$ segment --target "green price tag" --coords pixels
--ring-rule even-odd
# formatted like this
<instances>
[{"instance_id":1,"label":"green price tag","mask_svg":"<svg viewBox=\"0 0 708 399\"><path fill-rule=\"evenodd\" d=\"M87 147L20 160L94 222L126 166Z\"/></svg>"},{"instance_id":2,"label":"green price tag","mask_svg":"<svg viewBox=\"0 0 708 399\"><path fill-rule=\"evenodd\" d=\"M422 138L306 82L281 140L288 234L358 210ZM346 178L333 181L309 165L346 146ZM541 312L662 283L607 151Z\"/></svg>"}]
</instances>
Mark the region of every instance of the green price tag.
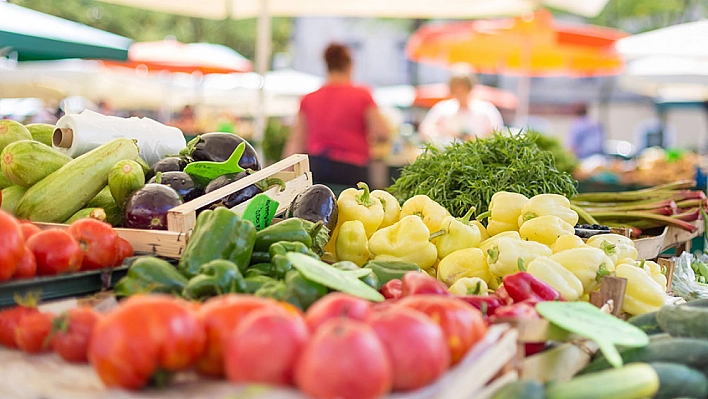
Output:
<instances>
[{"instance_id":1,"label":"green price tag","mask_svg":"<svg viewBox=\"0 0 708 399\"><path fill-rule=\"evenodd\" d=\"M242 214L242 218L253 222L258 231L270 225L279 205L279 203L266 195L266 194L261 193L252 198L247 205Z\"/></svg>"}]
</instances>

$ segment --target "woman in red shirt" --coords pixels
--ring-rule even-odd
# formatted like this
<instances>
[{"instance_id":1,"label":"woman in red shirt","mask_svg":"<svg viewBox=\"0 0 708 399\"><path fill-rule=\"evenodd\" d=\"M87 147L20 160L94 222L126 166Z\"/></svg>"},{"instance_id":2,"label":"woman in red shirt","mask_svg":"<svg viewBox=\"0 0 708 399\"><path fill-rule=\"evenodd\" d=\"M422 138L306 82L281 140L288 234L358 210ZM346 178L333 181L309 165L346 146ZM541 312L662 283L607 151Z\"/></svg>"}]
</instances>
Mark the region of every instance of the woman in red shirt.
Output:
<instances>
[{"instance_id":1,"label":"woman in red shirt","mask_svg":"<svg viewBox=\"0 0 708 399\"><path fill-rule=\"evenodd\" d=\"M368 89L352 84L352 59L348 48L343 45L332 43L325 49L324 56L328 71L327 81L320 89L302 98L297 122L292 131L284 150L284 157L297 153L308 153L310 160L314 183L355 186L359 181L368 181L369 143L386 141L389 135L388 126L379 111Z\"/></svg>"}]
</instances>

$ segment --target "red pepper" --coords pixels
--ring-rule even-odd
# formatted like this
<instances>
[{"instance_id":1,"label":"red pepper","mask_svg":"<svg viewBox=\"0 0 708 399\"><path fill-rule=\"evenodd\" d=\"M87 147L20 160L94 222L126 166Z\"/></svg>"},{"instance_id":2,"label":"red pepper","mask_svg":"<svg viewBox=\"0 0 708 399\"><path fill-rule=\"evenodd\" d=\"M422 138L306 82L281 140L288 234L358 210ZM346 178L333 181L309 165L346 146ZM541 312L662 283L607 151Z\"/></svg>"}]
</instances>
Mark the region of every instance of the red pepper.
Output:
<instances>
[{"instance_id":1,"label":"red pepper","mask_svg":"<svg viewBox=\"0 0 708 399\"><path fill-rule=\"evenodd\" d=\"M456 296L456 297L480 310L485 317L493 315L497 309L503 306L502 301L495 295L482 296L480 295L466 295L462 296Z\"/></svg>"},{"instance_id":2,"label":"red pepper","mask_svg":"<svg viewBox=\"0 0 708 399\"><path fill-rule=\"evenodd\" d=\"M526 302L520 302L510 305L504 306L497 308L490 320L493 321L500 318L511 318L532 319L536 319L540 318L540 317L533 304Z\"/></svg>"},{"instance_id":3,"label":"red pepper","mask_svg":"<svg viewBox=\"0 0 708 399\"><path fill-rule=\"evenodd\" d=\"M403 296L406 296L422 294L431 294L447 296L451 296L445 284L424 272L411 271L404 274L402 281L403 283Z\"/></svg>"},{"instance_id":4,"label":"red pepper","mask_svg":"<svg viewBox=\"0 0 708 399\"><path fill-rule=\"evenodd\" d=\"M400 299L403 295L403 284L402 280L398 279L391 279L381 287L379 291L386 299Z\"/></svg>"},{"instance_id":5,"label":"red pepper","mask_svg":"<svg viewBox=\"0 0 708 399\"><path fill-rule=\"evenodd\" d=\"M514 302L512 298L509 295L506 289L503 285L501 285L494 291L494 295L498 298L499 298L503 306L504 305L509 305L513 303Z\"/></svg>"},{"instance_id":6,"label":"red pepper","mask_svg":"<svg viewBox=\"0 0 708 399\"><path fill-rule=\"evenodd\" d=\"M510 297L516 302L521 302L526 300L530 300L539 302L544 301L552 301L563 300L561 294L555 289L539 279L528 273L523 271L508 275L503 278L503 283L506 290Z\"/></svg>"}]
</instances>

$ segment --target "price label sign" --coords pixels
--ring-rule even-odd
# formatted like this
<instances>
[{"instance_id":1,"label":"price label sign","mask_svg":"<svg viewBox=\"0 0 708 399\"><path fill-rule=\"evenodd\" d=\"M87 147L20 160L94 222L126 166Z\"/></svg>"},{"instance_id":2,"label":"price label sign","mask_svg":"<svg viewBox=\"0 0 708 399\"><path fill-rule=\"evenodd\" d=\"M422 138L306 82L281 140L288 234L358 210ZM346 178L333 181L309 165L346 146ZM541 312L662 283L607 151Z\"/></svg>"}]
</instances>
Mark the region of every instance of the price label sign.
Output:
<instances>
[{"instance_id":1,"label":"price label sign","mask_svg":"<svg viewBox=\"0 0 708 399\"><path fill-rule=\"evenodd\" d=\"M252 198L246 207L243 211L242 218L252 221L258 231L270 225L277 210L279 203L265 194L261 193Z\"/></svg>"}]
</instances>

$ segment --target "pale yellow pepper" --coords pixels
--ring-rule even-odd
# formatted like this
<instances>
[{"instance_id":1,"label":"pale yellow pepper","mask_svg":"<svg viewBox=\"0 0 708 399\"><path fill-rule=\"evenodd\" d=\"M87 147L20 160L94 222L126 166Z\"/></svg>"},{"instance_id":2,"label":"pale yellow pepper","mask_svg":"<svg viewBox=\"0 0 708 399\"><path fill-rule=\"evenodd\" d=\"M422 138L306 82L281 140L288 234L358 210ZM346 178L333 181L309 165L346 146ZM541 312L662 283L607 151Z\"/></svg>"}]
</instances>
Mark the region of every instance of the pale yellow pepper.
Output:
<instances>
[{"instance_id":1,"label":"pale yellow pepper","mask_svg":"<svg viewBox=\"0 0 708 399\"><path fill-rule=\"evenodd\" d=\"M468 248L456 251L441 259L437 268L438 272L437 276L439 280L449 285L461 278L468 277L477 277L481 278L488 284L492 277L490 273L485 254L478 248Z\"/></svg>"},{"instance_id":2,"label":"pale yellow pepper","mask_svg":"<svg viewBox=\"0 0 708 399\"><path fill-rule=\"evenodd\" d=\"M381 202L384 212L384 217L382 222L379 227L380 228L387 227L397 222L400 218L401 207L399 202L393 195L386 191L382 190L375 190L371 192L371 196L377 198Z\"/></svg>"},{"instance_id":3,"label":"pale yellow pepper","mask_svg":"<svg viewBox=\"0 0 708 399\"><path fill-rule=\"evenodd\" d=\"M548 215L554 215L559 217L572 226L577 225L579 218L577 213L570 208L570 201L564 196L557 194L539 194L529 199L522 209L517 221L520 228L525 222L537 217Z\"/></svg>"},{"instance_id":4,"label":"pale yellow pepper","mask_svg":"<svg viewBox=\"0 0 708 399\"><path fill-rule=\"evenodd\" d=\"M492 236L507 231L518 231L519 226L517 221L523 208L528 201L527 197L521 194L511 192L501 191L495 193L491 198L488 211L478 216L478 221L488 217L487 231Z\"/></svg>"},{"instance_id":5,"label":"pale yellow pepper","mask_svg":"<svg viewBox=\"0 0 708 399\"><path fill-rule=\"evenodd\" d=\"M666 291L667 289L668 280L663 267L656 262L644 260L638 261L630 258L626 258L619 261L619 262L616 266L620 264L625 264L633 266L642 268L649 273L650 277L655 281L662 286L663 290Z\"/></svg>"},{"instance_id":6,"label":"pale yellow pepper","mask_svg":"<svg viewBox=\"0 0 708 399\"><path fill-rule=\"evenodd\" d=\"M360 182L357 186L361 189L349 188L342 191L339 196L337 201L338 211L338 219L337 224L331 234L330 239L324 249L326 251L332 253L336 258L336 244L340 226L345 222L351 220L359 220L363 223L367 236L369 239L382 223L384 216L384 212L383 207L379 199L371 196L367 183Z\"/></svg>"},{"instance_id":7,"label":"pale yellow pepper","mask_svg":"<svg viewBox=\"0 0 708 399\"><path fill-rule=\"evenodd\" d=\"M557 253L565 250L587 246L583 240L579 237L573 234L574 235L563 235L559 237L556 241L551 247L553 253Z\"/></svg>"},{"instance_id":8,"label":"pale yellow pepper","mask_svg":"<svg viewBox=\"0 0 708 399\"><path fill-rule=\"evenodd\" d=\"M490 238L490 234L488 232L486 228L480 221L476 220L472 220L471 219L470 224L476 226L480 232L480 242L484 241Z\"/></svg>"},{"instance_id":9,"label":"pale yellow pepper","mask_svg":"<svg viewBox=\"0 0 708 399\"><path fill-rule=\"evenodd\" d=\"M524 241L506 237L503 237L496 240L493 246L487 252L487 261L490 273L496 277L503 277L520 271L519 264L520 259L523 265L527 265L538 256L551 256L552 252L548 246L532 241Z\"/></svg>"},{"instance_id":10,"label":"pale yellow pepper","mask_svg":"<svg viewBox=\"0 0 708 399\"><path fill-rule=\"evenodd\" d=\"M486 254L489 249L495 244L498 239L503 238L511 238L517 240L522 240L518 232L519 231L506 231L508 232L503 232L496 235L492 236L486 240L482 241L478 247Z\"/></svg>"},{"instance_id":11,"label":"pale yellow pepper","mask_svg":"<svg viewBox=\"0 0 708 399\"><path fill-rule=\"evenodd\" d=\"M639 315L656 311L664 305L665 291L658 282L654 281L645 269L627 264L620 264L616 269L615 273L616 277L627 279L625 295L622 310L632 315Z\"/></svg>"},{"instance_id":12,"label":"pale yellow pepper","mask_svg":"<svg viewBox=\"0 0 708 399\"><path fill-rule=\"evenodd\" d=\"M546 256L536 258L527 265L526 271L557 290L566 301L577 301L583 294L584 289L582 283L573 273L566 269L559 263Z\"/></svg>"},{"instance_id":13,"label":"pale yellow pepper","mask_svg":"<svg viewBox=\"0 0 708 399\"><path fill-rule=\"evenodd\" d=\"M473 295L488 296L489 288L486 282L482 279L478 277L465 277L459 279L452 284L448 290L451 294L456 295L462 296L467 295Z\"/></svg>"},{"instance_id":14,"label":"pale yellow pepper","mask_svg":"<svg viewBox=\"0 0 708 399\"><path fill-rule=\"evenodd\" d=\"M551 259L559 263L566 269L573 273L581 282L585 293L592 291L598 288L603 276L609 275L616 268L611 259L601 250L593 247L586 246L559 252L550 256Z\"/></svg>"},{"instance_id":15,"label":"pale yellow pepper","mask_svg":"<svg viewBox=\"0 0 708 399\"><path fill-rule=\"evenodd\" d=\"M616 263L625 258L637 259L638 255L638 251L635 247L634 242L628 237L617 234L599 234L591 237L586 241L587 245L601 249Z\"/></svg>"},{"instance_id":16,"label":"pale yellow pepper","mask_svg":"<svg viewBox=\"0 0 708 399\"><path fill-rule=\"evenodd\" d=\"M428 229L420 217L414 215L410 215L402 218L397 222L390 226L381 229L375 232L369 240L369 250L372 259L381 260L386 260L403 261L417 264L422 269L428 269L432 268L437 260L437 250L434 244L429 241L430 234Z\"/></svg>"},{"instance_id":17,"label":"pale yellow pepper","mask_svg":"<svg viewBox=\"0 0 708 399\"><path fill-rule=\"evenodd\" d=\"M481 235L478 228L474 225L469 224L469 219L474 211L472 208L466 215L461 218L456 218L452 216L448 216L443 219L438 231L432 234L430 238L439 235L436 242L436 246L438 251L438 258L441 259L458 250L468 248L478 247L481 241Z\"/></svg>"},{"instance_id":18,"label":"pale yellow pepper","mask_svg":"<svg viewBox=\"0 0 708 399\"><path fill-rule=\"evenodd\" d=\"M402 219L407 216L414 215L420 217L428 228L430 234L436 232L439 228L444 218L451 215L446 209L436 202L431 199L426 195L417 195L405 201L401 208L400 218Z\"/></svg>"},{"instance_id":19,"label":"pale yellow pepper","mask_svg":"<svg viewBox=\"0 0 708 399\"><path fill-rule=\"evenodd\" d=\"M352 220L344 222L340 227L336 241L336 252L338 261L350 261L361 267L369 260L370 256L368 245L368 241L363 223L358 220Z\"/></svg>"},{"instance_id":20,"label":"pale yellow pepper","mask_svg":"<svg viewBox=\"0 0 708 399\"><path fill-rule=\"evenodd\" d=\"M574 226L569 224L559 217L554 215L543 215L527 221L519 228L519 233L522 239L535 241L549 246L553 245L559 237L563 236L574 235L575 231Z\"/></svg>"}]
</instances>

